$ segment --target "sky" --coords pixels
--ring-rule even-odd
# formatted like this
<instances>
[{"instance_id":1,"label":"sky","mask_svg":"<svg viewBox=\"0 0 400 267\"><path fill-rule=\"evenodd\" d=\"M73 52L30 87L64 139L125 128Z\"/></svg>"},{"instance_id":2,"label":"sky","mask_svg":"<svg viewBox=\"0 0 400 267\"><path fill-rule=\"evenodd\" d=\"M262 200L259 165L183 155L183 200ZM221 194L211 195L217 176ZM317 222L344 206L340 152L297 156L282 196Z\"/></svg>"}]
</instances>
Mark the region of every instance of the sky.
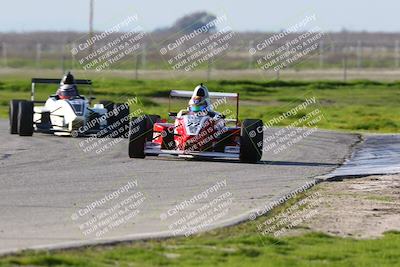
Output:
<instances>
[{"instance_id":1,"label":"sky","mask_svg":"<svg viewBox=\"0 0 400 267\"><path fill-rule=\"evenodd\" d=\"M117 0L95 0L95 7L94 26L95 30L100 31L107 29L124 18L136 14L141 26L148 31L172 25L177 18L195 11L205 11L218 15L226 14L230 27L235 31L277 31L281 30L291 23L299 20L306 14L316 14L319 26L326 31L339 31L343 29L355 31L373 31L400 32L400 21L399 17L400 0L392 0L369 1L361 0L278 0L253 1L221 0L204 0L200 1L176 0L159 1ZM66 1L56 0L0 0L1 7L0 24L0 32L59 31L88 31L89 0L70 0Z\"/></svg>"}]
</instances>

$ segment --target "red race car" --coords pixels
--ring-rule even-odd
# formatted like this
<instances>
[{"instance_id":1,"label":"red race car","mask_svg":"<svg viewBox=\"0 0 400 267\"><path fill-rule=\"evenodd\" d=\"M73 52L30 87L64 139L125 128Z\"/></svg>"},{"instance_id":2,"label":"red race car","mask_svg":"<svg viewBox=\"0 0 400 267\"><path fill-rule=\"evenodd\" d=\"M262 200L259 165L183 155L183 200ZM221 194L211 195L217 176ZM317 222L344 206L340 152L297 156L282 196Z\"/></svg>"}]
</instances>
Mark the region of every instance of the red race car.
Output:
<instances>
[{"instance_id":1,"label":"red race car","mask_svg":"<svg viewBox=\"0 0 400 267\"><path fill-rule=\"evenodd\" d=\"M156 156L164 154L173 155L181 157L214 158L233 158L245 162L254 163L259 161L262 157L263 137L263 121L256 119L246 119L241 122L238 121L239 95L235 93L209 92L206 86L201 84L193 91L184 91L174 90L170 91L169 111L171 111L171 98L190 98L188 108L176 112L169 112L169 118L175 122L171 123L157 115L147 115L131 118L129 132L129 158L145 158L145 156ZM221 112L217 112L216 108L226 107L227 99L236 99L236 113L229 108ZM215 100L211 104L211 99Z\"/></svg>"}]
</instances>

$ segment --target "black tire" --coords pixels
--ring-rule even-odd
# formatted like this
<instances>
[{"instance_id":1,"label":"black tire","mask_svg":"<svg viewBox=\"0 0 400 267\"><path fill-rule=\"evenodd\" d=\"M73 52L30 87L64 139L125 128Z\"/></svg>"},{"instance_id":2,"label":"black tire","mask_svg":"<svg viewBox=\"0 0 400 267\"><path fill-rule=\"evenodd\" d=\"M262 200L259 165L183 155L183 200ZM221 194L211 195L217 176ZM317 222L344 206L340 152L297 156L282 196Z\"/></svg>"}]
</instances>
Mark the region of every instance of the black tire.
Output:
<instances>
[{"instance_id":1,"label":"black tire","mask_svg":"<svg viewBox=\"0 0 400 267\"><path fill-rule=\"evenodd\" d=\"M107 100L102 100L98 102L101 104L103 104L104 108L107 109L107 113L111 112L114 108L114 102ZM114 122L114 116L109 116L107 119L107 126L109 126L113 124Z\"/></svg>"},{"instance_id":2,"label":"black tire","mask_svg":"<svg viewBox=\"0 0 400 267\"><path fill-rule=\"evenodd\" d=\"M51 129L51 121L50 112L47 111L43 112L42 110L40 117L41 115L40 123L38 122L36 122L36 126L38 130L43 130L47 131Z\"/></svg>"},{"instance_id":3,"label":"black tire","mask_svg":"<svg viewBox=\"0 0 400 267\"><path fill-rule=\"evenodd\" d=\"M263 133L262 128L264 123L260 120L252 119L245 119L242 124L241 128L240 145L240 162L255 163L261 160L262 155Z\"/></svg>"},{"instance_id":4,"label":"black tire","mask_svg":"<svg viewBox=\"0 0 400 267\"><path fill-rule=\"evenodd\" d=\"M18 134L18 118L19 102L23 101L25 100L11 100L9 104L9 116L10 130L10 134Z\"/></svg>"},{"instance_id":5,"label":"black tire","mask_svg":"<svg viewBox=\"0 0 400 267\"><path fill-rule=\"evenodd\" d=\"M109 111L111 111L114 107L114 102L107 100L101 100L100 99L99 104L103 104L104 108L108 110Z\"/></svg>"},{"instance_id":6,"label":"black tire","mask_svg":"<svg viewBox=\"0 0 400 267\"><path fill-rule=\"evenodd\" d=\"M146 115L147 123L147 132L146 136L148 141L151 141L153 138L153 131L154 123L158 122L160 120L160 116L158 115Z\"/></svg>"},{"instance_id":7,"label":"black tire","mask_svg":"<svg viewBox=\"0 0 400 267\"><path fill-rule=\"evenodd\" d=\"M114 129L114 131L118 131L118 133L115 137L128 137L129 129L130 125L129 118L130 110L129 112L129 107L130 106L125 103L116 103L114 106L114 110L118 110L118 112L114 118L115 122L119 122L119 126Z\"/></svg>"},{"instance_id":8,"label":"black tire","mask_svg":"<svg viewBox=\"0 0 400 267\"><path fill-rule=\"evenodd\" d=\"M32 101L21 101L20 103L19 101L18 116L18 132L20 136L32 136L33 134L33 106L34 106Z\"/></svg>"},{"instance_id":9,"label":"black tire","mask_svg":"<svg viewBox=\"0 0 400 267\"><path fill-rule=\"evenodd\" d=\"M147 124L147 120L146 116L143 116L139 117L133 117L130 122L129 134L128 138L129 142L128 146L128 153L130 158L145 158L144 148L145 146L146 138Z\"/></svg>"},{"instance_id":10,"label":"black tire","mask_svg":"<svg viewBox=\"0 0 400 267\"><path fill-rule=\"evenodd\" d=\"M147 120L146 127L146 141L152 141L153 139L153 131L154 123L158 122L161 118L159 115L146 115L146 122ZM158 156L158 154L156 153L149 153L148 156Z\"/></svg>"},{"instance_id":11,"label":"black tire","mask_svg":"<svg viewBox=\"0 0 400 267\"><path fill-rule=\"evenodd\" d=\"M98 130L100 130L100 122L99 124L100 117L99 113L94 112L90 111L88 118L88 124L87 122L88 130L100 131Z\"/></svg>"}]
</instances>

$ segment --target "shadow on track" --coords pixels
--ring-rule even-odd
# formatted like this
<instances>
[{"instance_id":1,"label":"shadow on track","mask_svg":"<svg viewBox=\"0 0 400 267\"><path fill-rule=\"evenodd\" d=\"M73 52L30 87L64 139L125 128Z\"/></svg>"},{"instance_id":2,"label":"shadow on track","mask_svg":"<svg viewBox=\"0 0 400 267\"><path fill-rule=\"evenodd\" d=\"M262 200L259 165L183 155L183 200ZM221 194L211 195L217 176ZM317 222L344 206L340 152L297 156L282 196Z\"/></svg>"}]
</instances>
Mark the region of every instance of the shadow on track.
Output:
<instances>
[{"instance_id":1,"label":"shadow on track","mask_svg":"<svg viewBox=\"0 0 400 267\"><path fill-rule=\"evenodd\" d=\"M320 166L325 167L338 166L338 164L332 163L307 162L289 161L272 161L262 160L257 163L245 163L235 159L223 159L195 157L196 158L181 158L166 156L157 157L149 156L148 158L152 160L161 160L178 161L201 162L225 163L241 164L256 165L260 165L265 164L263 165L284 166L293 166L318 167Z\"/></svg>"}]
</instances>

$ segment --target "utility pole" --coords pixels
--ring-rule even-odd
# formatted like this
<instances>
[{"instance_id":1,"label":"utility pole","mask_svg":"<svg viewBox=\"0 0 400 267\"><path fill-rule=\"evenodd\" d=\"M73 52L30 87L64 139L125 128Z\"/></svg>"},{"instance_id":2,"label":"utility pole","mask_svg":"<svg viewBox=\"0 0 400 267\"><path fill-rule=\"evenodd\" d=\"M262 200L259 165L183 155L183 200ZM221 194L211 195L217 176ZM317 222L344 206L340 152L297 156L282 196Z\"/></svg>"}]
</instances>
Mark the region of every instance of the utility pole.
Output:
<instances>
[{"instance_id":1,"label":"utility pole","mask_svg":"<svg viewBox=\"0 0 400 267\"><path fill-rule=\"evenodd\" d=\"M142 53L141 58L141 64L142 69L145 69L146 67L146 55L147 57L146 52L147 52L146 49L146 43L143 43Z\"/></svg>"},{"instance_id":2,"label":"utility pole","mask_svg":"<svg viewBox=\"0 0 400 267\"><path fill-rule=\"evenodd\" d=\"M395 67L398 68L399 66L400 53L399 48L399 40L396 40L395 43Z\"/></svg>"},{"instance_id":3,"label":"utility pole","mask_svg":"<svg viewBox=\"0 0 400 267\"><path fill-rule=\"evenodd\" d=\"M210 81L211 77L212 64L212 60L211 57L208 61L207 70L207 81Z\"/></svg>"},{"instance_id":4,"label":"utility pole","mask_svg":"<svg viewBox=\"0 0 400 267\"><path fill-rule=\"evenodd\" d=\"M324 50L324 43L322 39L319 44L319 67L322 68L323 68L324 58L323 54Z\"/></svg>"},{"instance_id":5,"label":"utility pole","mask_svg":"<svg viewBox=\"0 0 400 267\"><path fill-rule=\"evenodd\" d=\"M75 54L73 53L71 53L71 70L75 68ZM76 43L74 41L71 46L72 47L77 47Z\"/></svg>"},{"instance_id":6,"label":"utility pole","mask_svg":"<svg viewBox=\"0 0 400 267\"><path fill-rule=\"evenodd\" d=\"M6 67L8 66L7 53L7 45L4 41L2 44L2 52L3 62L3 66Z\"/></svg>"},{"instance_id":7,"label":"utility pole","mask_svg":"<svg viewBox=\"0 0 400 267\"><path fill-rule=\"evenodd\" d=\"M41 43L37 43L36 46L36 67L38 68L40 67L41 53L41 49L42 45Z\"/></svg>"},{"instance_id":8,"label":"utility pole","mask_svg":"<svg viewBox=\"0 0 400 267\"><path fill-rule=\"evenodd\" d=\"M139 58L137 53L135 53L135 80L138 80L138 76L139 64Z\"/></svg>"},{"instance_id":9,"label":"utility pole","mask_svg":"<svg viewBox=\"0 0 400 267\"><path fill-rule=\"evenodd\" d=\"M94 10L94 0L90 0L90 6L89 23L89 38L90 40L93 36L93 28ZM94 49L94 44L91 44L89 48L89 54L93 54L92 53Z\"/></svg>"},{"instance_id":10,"label":"utility pole","mask_svg":"<svg viewBox=\"0 0 400 267\"><path fill-rule=\"evenodd\" d=\"M253 64L253 54L249 53L249 60L248 69L251 69ZM247 51L250 51L251 48L253 48L254 42L255 41L251 40L250 39Z\"/></svg>"},{"instance_id":11,"label":"utility pole","mask_svg":"<svg viewBox=\"0 0 400 267\"><path fill-rule=\"evenodd\" d=\"M356 51L357 55L357 68L359 69L361 68L362 60L362 44L360 40L358 40L357 43L357 47Z\"/></svg>"},{"instance_id":12,"label":"utility pole","mask_svg":"<svg viewBox=\"0 0 400 267\"><path fill-rule=\"evenodd\" d=\"M342 48L343 58L343 79L346 83L347 79L348 73L347 74L348 62L347 53L348 39L348 35L347 30L343 30L344 36L344 47Z\"/></svg>"},{"instance_id":13,"label":"utility pole","mask_svg":"<svg viewBox=\"0 0 400 267\"><path fill-rule=\"evenodd\" d=\"M61 66L62 72L64 75L65 71L65 46L63 43L61 46Z\"/></svg>"}]
</instances>

